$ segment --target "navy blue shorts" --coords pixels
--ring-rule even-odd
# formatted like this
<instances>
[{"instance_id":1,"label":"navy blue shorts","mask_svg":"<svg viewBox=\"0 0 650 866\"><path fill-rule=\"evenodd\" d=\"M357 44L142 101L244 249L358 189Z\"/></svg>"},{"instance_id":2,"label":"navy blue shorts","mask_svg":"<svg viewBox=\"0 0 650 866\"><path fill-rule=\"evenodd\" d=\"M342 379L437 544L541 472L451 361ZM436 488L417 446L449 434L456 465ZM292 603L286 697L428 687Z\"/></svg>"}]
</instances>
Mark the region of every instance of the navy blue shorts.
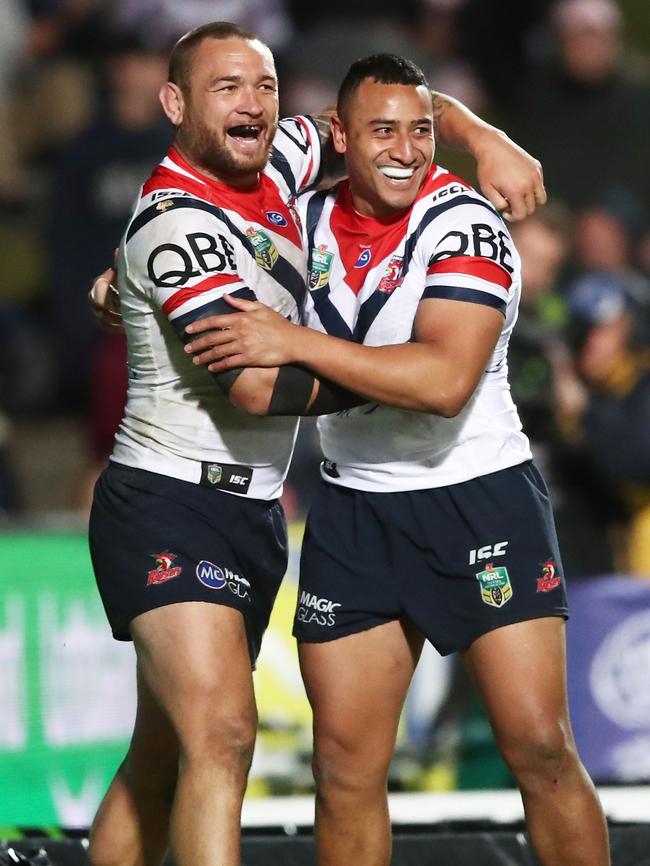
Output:
<instances>
[{"instance_id":1,"label":"navy blue shorts","mask_svg":"<svg viewBox=\"0 0 650 866\"><path fill-rule=\"evenodd\" d=\"M283 509L277 500L267 501L237 496L158 474L111 462L97 482L90 518L89 538L92 561L100 593L115 639L130 640L129 624L133 618L146 611L173 603L192 601L222 604L240 610L244 617L251 659L256 658L287 563L287 533Z\"/></svg>"},{"instance_id":2,"label":"navy blue shorts","mask_svg":"<svg viewBox=\"0 0 650 866\"><path fill-rule=\"evenodd\" d=\"M300 581L293 635L303 642L323 642L368 629L391 620L408 618L442 655L467 648L479 636L501 626L540 617L568 615L565 586L551 506L543 478L530 462L458 484L419 491L371 493L322 482L308 516L302 551Z\"/></svg>"}]
</instances>

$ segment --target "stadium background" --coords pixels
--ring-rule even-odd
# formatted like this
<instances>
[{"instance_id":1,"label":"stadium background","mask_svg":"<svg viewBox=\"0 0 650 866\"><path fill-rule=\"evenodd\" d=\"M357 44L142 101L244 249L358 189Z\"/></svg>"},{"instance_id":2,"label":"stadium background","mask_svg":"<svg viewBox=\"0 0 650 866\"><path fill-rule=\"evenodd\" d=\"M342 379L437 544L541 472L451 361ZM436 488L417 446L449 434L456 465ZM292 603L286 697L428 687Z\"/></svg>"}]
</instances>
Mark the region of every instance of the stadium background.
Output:
<instances>
[{"instance_id":1,"label":"stadium background","mask_svg":"<svg viewBox=\"0 0 650 866\"><path fill-rule=\"evenodd\" d=\"M111 641L90 572L84 530L92 482L106 459L123 402L123 345L120 338L99 332L86 305L91 277L109 263L138 185L166 147L170 132L160 120L156 94L170 40L201 21L225 18L253 27L273 46L278 60L283 114L312 110L335 101L336 84L353 58L381 49L410 55L424 67L433 87L457 96L508 132L543 162L551 204L514 231L524 260L525 299L511 354L512 386L539 461L552 486L574 614L569 629L573 716L585 762L601 784L650 781L650 331L650 31L645 0L530 0L425 0L310 3L281 0L4 0L0 15L0 643L0 827L43 825L85 827L127 743L133 712L132 649ZM313 424L304 424L284 501L292 523L292 562L255 677L262 722L248 797L311 793L309 716L289 635L302 519L319 472ZM458 666L427 652L409 697L390 782L395 792L508 788L512 783L492 744L486 722ZM474 182L472 162L466 156L440 152L438 161Z\"/></svg>"}]
</instances>

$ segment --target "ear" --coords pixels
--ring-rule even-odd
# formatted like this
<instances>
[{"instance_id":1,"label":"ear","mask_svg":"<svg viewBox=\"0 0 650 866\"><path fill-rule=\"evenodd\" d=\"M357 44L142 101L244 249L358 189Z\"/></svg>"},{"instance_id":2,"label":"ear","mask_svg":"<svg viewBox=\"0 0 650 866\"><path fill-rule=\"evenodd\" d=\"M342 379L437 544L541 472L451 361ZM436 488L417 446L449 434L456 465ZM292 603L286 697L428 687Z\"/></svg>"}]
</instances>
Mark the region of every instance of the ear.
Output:
<instances>
[{"instance_id":1,"label":"ear","mask_svg":"<svg viewBox=\"0 0 650 866\"><path fill-rule=\"evenodd\" d=\"M159 98L165 114L172 124L176 127L180 126L184 117L185 107L184 98L182 92L178 86L171 82L166 82L161 88L159 92Z\"/></svg>"},{"instance_id":2,"label":"ear","mask_svg":"<svg viewBox=\"0 0 650 866\"><path fill-rule=\"evenodd\" d=\"M346 135L340 117L335 112L330 119L330 124L334 148L337 153L342 154L346 153Z\"/></svg>"}]
</instances>

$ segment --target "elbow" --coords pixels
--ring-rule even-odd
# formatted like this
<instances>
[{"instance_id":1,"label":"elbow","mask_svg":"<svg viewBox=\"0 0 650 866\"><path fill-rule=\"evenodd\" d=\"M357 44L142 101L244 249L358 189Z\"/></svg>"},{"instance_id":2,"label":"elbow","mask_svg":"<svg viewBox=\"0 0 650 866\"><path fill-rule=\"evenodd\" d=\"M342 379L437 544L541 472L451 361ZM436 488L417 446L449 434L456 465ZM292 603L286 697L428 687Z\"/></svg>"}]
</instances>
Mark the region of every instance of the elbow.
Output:
<instances>
[{"instance_id":1,"label":"elbow","mask_svg":"<svg viewBox=\"0 0 650 866\"><path fill-rule=\"evenodd\" d=\"M273 391L271 383L266 381L265 371L261 375L251 376L241 375L230 391L229 398L232 405L249 415L263 417L268 415Z\"/></svg>"},{"instance_id":2,"label":"elbow","mask_svg":"<svg viewBox=\"0 0 650 866\"><path fill-rule=\"evenodd\" d=\"M422 410L445 418L450 419L457 417L468 403L473 391L459 382L457 385L444 390L438 389L425 400L426 407Z\"/></svg>"},{"instance_id":3,"label":"elbow","mask_svg":"<svg viewBox=\"0 0 650 866\"><path fill-rule=\"evenodd\" d=\"M254 416L263 417L268 415L270 402L272 394L259 390L237 394L230 394L230 403L247 414Z\"/></svg>"}]
</instances>

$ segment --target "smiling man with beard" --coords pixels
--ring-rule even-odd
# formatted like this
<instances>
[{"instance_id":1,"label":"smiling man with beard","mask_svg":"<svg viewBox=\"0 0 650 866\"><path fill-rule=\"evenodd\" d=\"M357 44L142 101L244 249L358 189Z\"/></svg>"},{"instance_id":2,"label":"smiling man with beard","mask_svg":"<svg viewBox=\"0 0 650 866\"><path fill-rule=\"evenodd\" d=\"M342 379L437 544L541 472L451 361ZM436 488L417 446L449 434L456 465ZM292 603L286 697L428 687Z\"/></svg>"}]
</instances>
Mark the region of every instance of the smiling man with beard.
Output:
<instances>
[{"instance_id":1,"label":"smiling man with beard","mask_svg":"<svg viewBox=\"0 0 650 866\"><path fill-rule=\"evenodd\" d=\"M231 404L226 393L257 371L230 371L214 376L183 352L187 326L197 319L231 310L222 295L262 301L293 323L298 323L306 289L307 258L294 208L295 196L321 180L321 122L308 116L278 121L277 81L271 52L251 33L219 21L199 28L183 37L172 51L169 80L160 93L164 111L176 130L174 144L144 186L121 243L118 267L120 301L128 344L129 383L127 404L109 466L97 483L90 522L90 547L98 585L115 638L134 641L138 674L138 709L131 746L99 809L91 831L89 856L93 866L153 866L161 861L169 840L177 866L235 866L240 862L239 829L241 806L255 739L256 713L251 672L287 560L286 529L279 498L295 439L297 420L289 417L249 418ZM450 144L471 146L488 185L502 169L505 185L495 181L495 197L517 217L535 208L535 193L544 200L539 165L493 129L444 100L437 103L436 117L443 123Z\"/></svg>"}]
</instances>

